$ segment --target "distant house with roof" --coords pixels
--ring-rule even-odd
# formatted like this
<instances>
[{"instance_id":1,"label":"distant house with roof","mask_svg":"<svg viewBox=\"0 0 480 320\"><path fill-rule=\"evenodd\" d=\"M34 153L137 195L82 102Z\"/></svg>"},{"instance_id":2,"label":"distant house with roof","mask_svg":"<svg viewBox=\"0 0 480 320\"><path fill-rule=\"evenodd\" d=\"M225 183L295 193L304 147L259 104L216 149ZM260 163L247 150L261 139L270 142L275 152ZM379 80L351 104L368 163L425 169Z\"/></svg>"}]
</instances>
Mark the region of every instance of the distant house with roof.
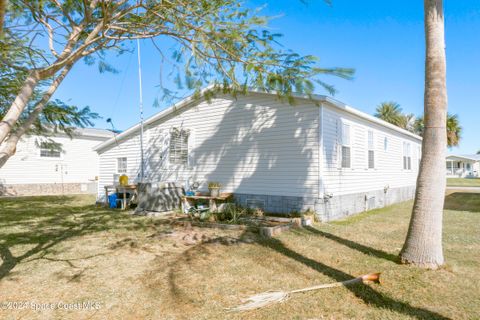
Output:
<instances>
[{"instance_id":1,"label":"distant house with roof","mask_svg":"<svg viewBox=\"0 0 480 320\"><path fill-rule=\"evenodd\" d=\"M480 177L480 155L476 154L462 155L455 154L451 154L446 157L446 171L447 177L458 177L462 178L473 177Z\"/></svg>"},{"instance_id":2,"label":"distant house with roof","mask_svg":"<svg viewBox=\"0 0 480 320\"><path fill-rule=\"evenodd\" d=\"M76 128L72 138L61 132L47 138L33 135L24 136L18 143L16 152L0 170L0 196L11 195L44 195L67 194L96 193L99 167L98 155L92 148L114 136L110 130L90 128Z\"/></svg>"}]
</instances>

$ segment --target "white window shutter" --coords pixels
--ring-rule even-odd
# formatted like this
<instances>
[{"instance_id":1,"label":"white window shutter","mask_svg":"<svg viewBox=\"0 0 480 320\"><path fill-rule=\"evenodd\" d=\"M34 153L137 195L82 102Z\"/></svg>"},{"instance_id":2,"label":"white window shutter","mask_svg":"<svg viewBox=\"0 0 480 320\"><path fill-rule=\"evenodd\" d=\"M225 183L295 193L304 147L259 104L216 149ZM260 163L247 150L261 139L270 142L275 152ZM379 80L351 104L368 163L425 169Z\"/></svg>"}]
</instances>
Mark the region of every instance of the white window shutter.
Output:
<instances>
[{"instance_id":1,"label":"white window shutter","mask_svg":"<svg viewBox=\"0 0 480 320\"><path fill-rule=\"evenodd\" d=\"M338 145L342 145L343 141L342 139L343 131L343 123L341 119L338 119L337 122L337 143Z\"/></svg>"},{"instance_id":2,"label":"white window shutter","mask_svg":"<svg viewBox=\"0 0 480 320\"><path fill-rule=\"evenodd\" d=\"M342 144L347 146L351 146L351 126L348 124L343 123L342 126Z\"/></svg>"}]
</instances>

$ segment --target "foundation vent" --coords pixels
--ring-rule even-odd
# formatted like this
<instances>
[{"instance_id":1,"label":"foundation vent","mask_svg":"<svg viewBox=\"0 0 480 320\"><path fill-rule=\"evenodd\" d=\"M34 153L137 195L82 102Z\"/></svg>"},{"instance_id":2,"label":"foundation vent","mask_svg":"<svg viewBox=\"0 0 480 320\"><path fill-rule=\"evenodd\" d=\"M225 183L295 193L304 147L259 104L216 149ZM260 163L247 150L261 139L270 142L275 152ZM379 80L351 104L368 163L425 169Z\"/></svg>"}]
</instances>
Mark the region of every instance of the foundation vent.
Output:
<instances>
[{"instance_id":1,"label":"foundation vent","mask_svg":"<svg viewBox=\"0 0 480 320\"><path fill-rule=\"evenodd\" d=\"M376 208L376 198L374 197L370 197L368 198L367 199L367 210L370 210Z\"/></svg>"}]
</instances>

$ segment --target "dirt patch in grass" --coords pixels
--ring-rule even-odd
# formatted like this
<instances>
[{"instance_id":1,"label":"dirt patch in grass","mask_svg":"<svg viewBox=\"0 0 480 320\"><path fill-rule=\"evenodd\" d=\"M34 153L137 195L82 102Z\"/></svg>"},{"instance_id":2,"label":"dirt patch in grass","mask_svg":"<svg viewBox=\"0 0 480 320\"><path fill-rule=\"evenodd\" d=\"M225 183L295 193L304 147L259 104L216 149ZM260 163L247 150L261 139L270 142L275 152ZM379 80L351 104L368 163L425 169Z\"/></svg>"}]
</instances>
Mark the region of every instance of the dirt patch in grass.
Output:
<instances>
[{"instance_id":1,"label":"dirt patch in grass","mask_svg":"<svg viewBox=\"0 0 480 320\"><path fill-rule=\"evenodd\" d=\"M450 209L445 212L445 251L448 265L439 271L427 271L397 264L397 256L405 236L412 203L404 203L361 216L340 224L326 224L289 231L274 239L262 239L248 232L170 225L167 220L148 217L136 217L124 213L91 206L92 197L52 197L0 200L0 253L2 260L0 268L0 301L22 301L44 303L96 301L100 303L99 310L63 310L58 308L39 310L0 310L0 318L57 319L101 319L110 318L133 319L364 319L464 319L480 317L478 296L480 236L478 232L480 217L475 211L480 194L447 197L446 205L462 204L460 210ZM345 280L372 271L382 272L382 285L360 285L295 295L285 302L268 308L242 313L229 313L224 309L239 304L242 297L269 290L286 290Z\"/></svg>"}]
</instances>

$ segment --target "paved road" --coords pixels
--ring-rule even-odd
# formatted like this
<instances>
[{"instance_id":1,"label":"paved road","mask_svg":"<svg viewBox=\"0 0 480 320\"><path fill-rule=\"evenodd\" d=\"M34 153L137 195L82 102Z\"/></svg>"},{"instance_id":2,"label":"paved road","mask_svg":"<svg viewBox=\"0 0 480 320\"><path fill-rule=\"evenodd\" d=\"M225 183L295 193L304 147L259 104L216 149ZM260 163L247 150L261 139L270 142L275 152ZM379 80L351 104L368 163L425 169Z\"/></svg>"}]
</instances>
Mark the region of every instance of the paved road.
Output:
<instances>
[{"instance_id":1,"label":"paved road","mask_svg":"<svg viewBox=\"0 0 480 320\"><path fill-rule=\"evenodd\" d=\"M476 193L480 193L480 187L456 187L450 186L446 188L448 189L446 190L453 190L466 191Z\"/></svg>"}]
</instances>

